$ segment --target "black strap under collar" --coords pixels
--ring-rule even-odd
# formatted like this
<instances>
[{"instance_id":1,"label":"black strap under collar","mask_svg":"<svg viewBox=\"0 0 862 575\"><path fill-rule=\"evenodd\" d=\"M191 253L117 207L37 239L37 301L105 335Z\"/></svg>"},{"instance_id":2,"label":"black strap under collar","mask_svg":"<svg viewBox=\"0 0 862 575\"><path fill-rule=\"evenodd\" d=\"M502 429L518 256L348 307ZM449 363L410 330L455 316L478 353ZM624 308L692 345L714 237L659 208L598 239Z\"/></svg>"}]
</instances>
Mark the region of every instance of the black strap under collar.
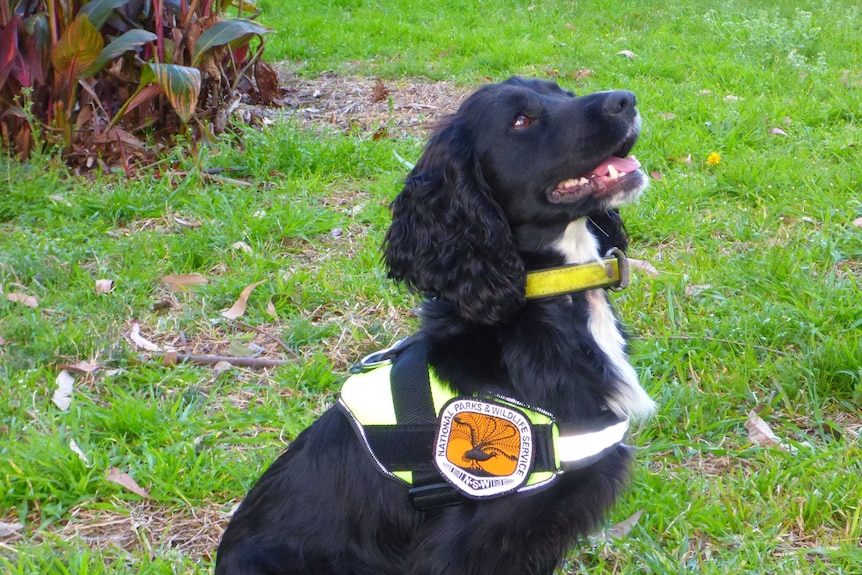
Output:
<instances>
[{"instance_id":1,"label":"black strap under collar","mask_svg":"<svg viewBox=\"0 0 862 575\"><path fill-rule=\"evenodd\" d=\"M459 504L463 500L455 489L444 480L433 463L433 448L437 425L437 417L430 385L428 362L428 342L424 337L409 342L393 361L390 377L391 390L396 419L399 423L396 429L390 426L366 426L366 437L373 450L395 468L412 469L413 484L408 493L414 507L420 510Z\"/></svg>"}]
</instances>

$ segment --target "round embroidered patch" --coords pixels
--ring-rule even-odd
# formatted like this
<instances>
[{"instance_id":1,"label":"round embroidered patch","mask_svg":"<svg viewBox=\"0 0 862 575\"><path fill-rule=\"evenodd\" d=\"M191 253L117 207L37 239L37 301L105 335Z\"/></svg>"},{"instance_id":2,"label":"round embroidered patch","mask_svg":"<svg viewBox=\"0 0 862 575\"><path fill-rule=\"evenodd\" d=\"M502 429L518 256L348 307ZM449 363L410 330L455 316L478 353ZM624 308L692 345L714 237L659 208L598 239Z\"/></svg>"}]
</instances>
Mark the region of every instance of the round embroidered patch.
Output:
<instances>
[{"instance_id":1,"label":"round embroidered patch","mask_svg":"<svg viewBox=\"0 0 862 575\"><path fill-rule=\"evenodd\" d=\"M517 410L497 402L474 398L457 398L452 400L441 410L435 448L435 462L439 471L452 485L469 496L476 498L494 497L513 491L525 483L530 473L533 455L533 443L530 422L524 414Z\"/></svg>"}]
</instances>

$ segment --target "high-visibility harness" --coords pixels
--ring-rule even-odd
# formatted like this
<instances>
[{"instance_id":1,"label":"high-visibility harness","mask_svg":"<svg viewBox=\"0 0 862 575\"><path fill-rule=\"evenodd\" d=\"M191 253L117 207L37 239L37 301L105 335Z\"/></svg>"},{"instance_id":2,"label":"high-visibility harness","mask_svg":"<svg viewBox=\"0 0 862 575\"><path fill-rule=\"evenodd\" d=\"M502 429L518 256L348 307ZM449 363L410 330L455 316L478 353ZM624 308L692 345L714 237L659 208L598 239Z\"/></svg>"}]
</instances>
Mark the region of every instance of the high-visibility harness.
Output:
<instances>
[{"instance_id":1,"label":"high-visibility harness","mask_svg":"<svg viewBox=\"0 0 862 575\"><path fill-rule=\"evenodd\" d=\"M428 343L423 338L414 337L368 357L360 363L343 386L338 404L351 422L362 444L382 473L409 486L410 497L418 510L461 503L463 497L481 499L534 492L548 487L564 472L589 466L622 444L629 422L608 411L587 422L558 422L551 413L510 398L490 394L472 397L459 396L434 373L427 360Z\"/></svg>"}]
</instances>

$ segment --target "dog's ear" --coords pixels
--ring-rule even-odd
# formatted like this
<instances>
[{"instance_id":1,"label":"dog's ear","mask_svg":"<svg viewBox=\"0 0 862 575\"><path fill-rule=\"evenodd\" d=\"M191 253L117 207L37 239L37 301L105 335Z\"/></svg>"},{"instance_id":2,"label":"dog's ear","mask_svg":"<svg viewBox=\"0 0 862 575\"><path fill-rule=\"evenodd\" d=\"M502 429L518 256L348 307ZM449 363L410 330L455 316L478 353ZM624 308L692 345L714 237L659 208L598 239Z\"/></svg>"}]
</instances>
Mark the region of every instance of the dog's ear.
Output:
<instances>
[{"instance_id":1,"label":"dog's ear","mask_svg":"<svg viewBox=\"0 0 862 575\"><path fill-rule=\"evenodd\" d=\"M600 254L603 256L612 248L618 248L625 252L628 245L628 235L623 221L618 209L608 211L590 215L588 222L591 231L598 241Z\"/></svg>"},{"instance_id":2,"label":"dog's ear","mask_svg":"<svg viewBox=\"0 0 862 575\"><path fill-rule=\"evenodd\" d=\"M389 270L389 277L400 280L426 297L444 300L452 304L463 318L472 323L490 325L507 321L524 303L525 275L523 263L515 251L510 228L481 173L479 165L463 127L455 116L437 131L427 145L423 155L408 177L404 187L391 206L393 221L384 240L384 258Z\"/></svg>"}]
</instances>

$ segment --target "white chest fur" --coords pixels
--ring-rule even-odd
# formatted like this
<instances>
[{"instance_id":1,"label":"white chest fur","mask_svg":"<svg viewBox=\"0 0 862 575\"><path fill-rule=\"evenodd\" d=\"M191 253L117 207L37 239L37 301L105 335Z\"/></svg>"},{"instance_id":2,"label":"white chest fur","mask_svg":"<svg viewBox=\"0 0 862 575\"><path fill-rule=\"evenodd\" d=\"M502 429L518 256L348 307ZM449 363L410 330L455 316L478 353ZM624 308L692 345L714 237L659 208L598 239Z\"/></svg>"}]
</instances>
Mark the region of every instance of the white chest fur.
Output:
<instances>
[{"instance_id":1,"label":"white chest fur","mask_svg":"<svg viewBox=\"0 0 862 575\"><path fill-rule=\"evenodd\" d=\"M589 330L601 350L605 353L620 381L621 385L619 392L611 400L608 407L620 416L647 417L655 411L655 404L641 386L636 372L629 362L625 349L625 342L609 303L606 293L601 289L586 291L586 298L589 308ZM601 260L597 241L588 228L586 218L571 221L554 247L564 255L567 264L578 264Z\"/></svg>"}]
</instances>

